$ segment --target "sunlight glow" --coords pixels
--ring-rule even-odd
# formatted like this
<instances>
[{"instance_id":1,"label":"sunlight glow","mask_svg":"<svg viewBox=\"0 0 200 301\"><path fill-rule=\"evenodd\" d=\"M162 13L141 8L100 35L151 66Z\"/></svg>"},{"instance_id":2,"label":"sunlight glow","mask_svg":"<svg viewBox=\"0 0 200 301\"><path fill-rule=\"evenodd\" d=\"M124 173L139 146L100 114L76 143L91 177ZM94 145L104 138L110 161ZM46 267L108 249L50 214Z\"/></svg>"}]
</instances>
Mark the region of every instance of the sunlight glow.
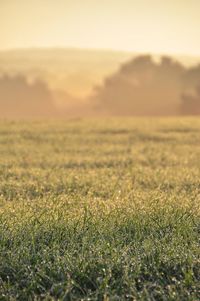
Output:
<instances>
[{"instance_id":1,"label":"sunlight glow","mask_svg":"<svg viewBox=\"0 0 200 301\"><path fill-rule=\"evenodd\" d=\"M167 1L153 0L146 1L144 0L83 0L31 0L27 1L23 0L0 0L0 49L16 48L47 47L68 47L109 49L142 52L169 53L200 54L200 1L196 0L171 0Z\"/></svg>"}]
</instances>

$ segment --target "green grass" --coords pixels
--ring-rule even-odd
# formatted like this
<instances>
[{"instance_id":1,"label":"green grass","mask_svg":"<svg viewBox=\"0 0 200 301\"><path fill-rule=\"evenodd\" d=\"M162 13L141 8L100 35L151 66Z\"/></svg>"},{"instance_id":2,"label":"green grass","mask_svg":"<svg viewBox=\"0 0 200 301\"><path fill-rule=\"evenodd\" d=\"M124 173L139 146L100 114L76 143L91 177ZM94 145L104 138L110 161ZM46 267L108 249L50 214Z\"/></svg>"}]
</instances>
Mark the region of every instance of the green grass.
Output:
<instances>
[{"instance_id":1,"label":"green grass","mask_svg":"<svg viewBox=\"0 0 200 301\"><path fill-rule=\"evenodd\" d=\"M63 122L0 122L0 300L164 300L200 300L200 120L193 118L175 119L132 119L74 120Z\"/></svg>"}]
</instances>

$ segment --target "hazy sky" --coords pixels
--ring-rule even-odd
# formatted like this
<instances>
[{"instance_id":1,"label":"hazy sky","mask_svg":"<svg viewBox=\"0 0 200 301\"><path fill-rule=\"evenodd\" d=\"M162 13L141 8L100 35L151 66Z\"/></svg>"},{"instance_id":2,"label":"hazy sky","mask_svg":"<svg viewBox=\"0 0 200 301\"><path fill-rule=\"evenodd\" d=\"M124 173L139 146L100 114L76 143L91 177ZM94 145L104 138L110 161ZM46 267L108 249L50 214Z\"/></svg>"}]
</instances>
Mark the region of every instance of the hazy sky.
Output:
<instances>
[{"instance_id":1,"label":"hazy sky","mask_svg":"<svg viewBox=\"0 0 200 301\"><path fill-rule=\"evenodd\" d=\"M101 48L148 52L176 53L185 54L195 54L200 55L200 0L0 0L0 49L30 47L56 47Z\"/></svg>"}]
</instances>

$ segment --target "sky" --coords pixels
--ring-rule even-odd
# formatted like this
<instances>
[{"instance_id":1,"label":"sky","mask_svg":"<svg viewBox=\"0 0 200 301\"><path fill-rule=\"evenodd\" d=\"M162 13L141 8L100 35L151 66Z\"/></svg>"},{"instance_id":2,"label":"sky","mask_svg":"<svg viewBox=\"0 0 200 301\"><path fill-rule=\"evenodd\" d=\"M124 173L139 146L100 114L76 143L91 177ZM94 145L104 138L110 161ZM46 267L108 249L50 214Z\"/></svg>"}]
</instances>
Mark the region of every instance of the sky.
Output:
<instances>
[{"instance_id":1,"label":"sky","mask_svg":"<svg viewBox=\"0 0 200 301\"><path fill-rule=\"evenodd\" d=\"M138 52L143 52L175 54L200 55L200 0L93 0L0 0L0 49L47 47L65 47L84 48L107 49L120 50Z\"/></svg>"}]
</instances>

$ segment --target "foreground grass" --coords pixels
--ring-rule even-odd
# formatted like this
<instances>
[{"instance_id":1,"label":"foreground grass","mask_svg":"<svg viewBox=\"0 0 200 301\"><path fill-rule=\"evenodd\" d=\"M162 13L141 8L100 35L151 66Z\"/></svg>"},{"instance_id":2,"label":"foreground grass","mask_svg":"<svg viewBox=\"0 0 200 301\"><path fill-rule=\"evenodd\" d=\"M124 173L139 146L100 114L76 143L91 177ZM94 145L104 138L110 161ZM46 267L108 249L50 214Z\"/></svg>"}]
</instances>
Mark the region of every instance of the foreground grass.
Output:
<instances>
[{"instance_id":1,"label":"foreground grass","mask_svg":"<svg viewBox=\"0 0 200 301\"><path fill-rule=\"evenodd\" d=\"M77 120L64 122L0 123L0 300L181 300L200 300L200 294L200 165L200 120L195 119L163 119L147 120L141 119Z\"/></svg>"}]
</instances>

